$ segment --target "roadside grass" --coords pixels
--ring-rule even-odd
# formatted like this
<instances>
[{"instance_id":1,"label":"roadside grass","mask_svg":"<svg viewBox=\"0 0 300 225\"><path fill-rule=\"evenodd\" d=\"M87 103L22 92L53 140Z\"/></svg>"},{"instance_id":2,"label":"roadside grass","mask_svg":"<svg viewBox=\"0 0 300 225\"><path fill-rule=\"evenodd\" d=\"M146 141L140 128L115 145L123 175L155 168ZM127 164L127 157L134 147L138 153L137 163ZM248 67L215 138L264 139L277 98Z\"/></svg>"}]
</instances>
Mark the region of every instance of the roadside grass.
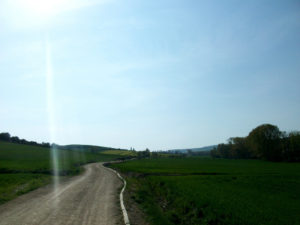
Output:
<instances>
[{"instance_id":1,"label":"roadside grass","mask_svg":"<svg viewBox=\"0 0 300 225\"><path fill-rule=\"evenodd\" d=\"M51 181L51 177L50 175L40 174L22 173L19 173L15 174L0 174L0 204L1 204L10 200L22 194L26 193L39 187L50 183Z\"/></svg>"},{"instance_id":2,"label":"roadside grass","mask_svg":"<svg viewBox=\"0 0 300 225\"><path fill-rule=\"evenodd\" d=\"M136 160L118 164L110 165L122 172L127 178L129 188L134 190L132 197L142 208L149 217L151 224L241 224L249 225L256 224L272 225L287 224L300 224L300 163L275 163L256 160L235 160L192 157L190 158L167 158Z\"/></svg>"},{"instance_id":3,"label":"roadside grass","mask_svg":"<svg viewBox=\"0 0 300 225\"><path fill-rule=\"evenodd\" d=\"M50 148L18 144L6 142L0 142L0 204L12 199L19 195L27 192L49 183L51 182L53 172L51 158L51 152ZM99 152L94 153L90 152L66 150L58 149L57 152L58 156L59 172L59 176L67 176L79 174L83 170L80 165L93 162L102 162L114 160L122 156L121 155L115 154L102 154Z\"/></svg>"}]
</instances>

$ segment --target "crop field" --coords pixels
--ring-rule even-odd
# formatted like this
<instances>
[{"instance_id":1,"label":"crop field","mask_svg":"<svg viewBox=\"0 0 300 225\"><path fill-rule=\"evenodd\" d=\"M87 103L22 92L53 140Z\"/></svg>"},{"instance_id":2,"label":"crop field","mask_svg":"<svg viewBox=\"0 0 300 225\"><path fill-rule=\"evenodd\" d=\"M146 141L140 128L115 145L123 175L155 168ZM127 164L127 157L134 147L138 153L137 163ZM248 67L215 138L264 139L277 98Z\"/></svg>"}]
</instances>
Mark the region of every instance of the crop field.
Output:
<instances>
[{"instance_id":1,"label":"crop field","mask_svg":"<svg viewBox=\"0 0 300 225\"><path fill-rule=\"evenodd\" d=\"M106 151L102 151L101 154L115 155L128 156L136 156L136 153L132 151L124 150L104 150Z\"/></svg>"},{"instance_id":2,"label":"crop field","mask_svg":"<svg viewBox=\"0 0 300 225\"><path fill-rule=\"evenodd\" d=\"M165 158L137 160L111 165L123 173L128 181L131 196L141 207L148 216L149 221L153 224L245 224L253 225L262 224L267 225L292 224L300 224L300 163L277 163L254 160L237 160L191 157L189 158Z\"/></svg>"},{"instance_id":3,"label":"crop field","mask_svg":"<svg viewBox=\"0 0 300 225\"><path fill-rule=\"evenodd\" d=\"M51 182L52 174L51 151L49 148L34 146L10 143L8 142L0 142L0 204L14 198L19 195ZM67 150L57 150L58 155L59 173L61 175L74 175L80 173L81 169L80 165L92 162L101 162L113 160L121 156L117 154L113 155L106 154Z\"/></svg>"}]
</instances>

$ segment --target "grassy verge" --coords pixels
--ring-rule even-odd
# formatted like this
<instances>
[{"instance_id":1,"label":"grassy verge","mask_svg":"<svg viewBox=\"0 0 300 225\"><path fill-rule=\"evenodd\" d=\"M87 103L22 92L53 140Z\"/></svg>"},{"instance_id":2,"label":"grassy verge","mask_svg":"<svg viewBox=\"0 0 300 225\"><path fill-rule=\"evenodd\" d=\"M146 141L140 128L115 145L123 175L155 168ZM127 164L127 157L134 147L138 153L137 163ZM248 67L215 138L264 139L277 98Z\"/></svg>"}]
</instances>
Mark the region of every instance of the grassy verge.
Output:
<instances>
[{"instance_id":1,"label":"grassy verge","mask_svg":"<svg viewBox=\"0 0 300 225\"><path fill-rule=\"evenodd\" d=\"M35 189L39 187L50 183L51 181L51 177L52 176L43 174L18 173L16 174L0 174L0 179L1 183L0 190L0 204L1 204L10 200L22 194L26 193Z\"/></svg>"},{"instance_id":2,"label":"grassy verge","mask_svg":"<svg viewBox=\"0 0 300 225\"><path fill-rule=\"evenodd\" d=\"M135 194L131 196L143 209L148 216L151 224L248 224L263 224L267 225L286 224L300 224L300 164L292 163L275 163L252 160L235 160L200 158L171 159L165 158L163 159L151 159L130 161L112 166L127 176L127 180L130 188L135 190Z\"/></svg>"}]
</instances>

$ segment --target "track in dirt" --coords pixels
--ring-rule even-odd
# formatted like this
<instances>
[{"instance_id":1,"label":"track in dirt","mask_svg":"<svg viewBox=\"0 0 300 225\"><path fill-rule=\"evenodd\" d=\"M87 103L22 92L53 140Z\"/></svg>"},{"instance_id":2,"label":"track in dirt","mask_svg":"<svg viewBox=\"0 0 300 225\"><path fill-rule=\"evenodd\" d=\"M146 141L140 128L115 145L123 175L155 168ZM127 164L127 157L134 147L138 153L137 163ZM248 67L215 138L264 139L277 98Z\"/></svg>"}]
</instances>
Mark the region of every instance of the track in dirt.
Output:
<instances>
[{"instance_id":1,"label":"track in dirt","mask_svg":"<svg viewBox=\"0 0 300 225\"><path fill-rule=\"evenodd\" d=\"M51 186L44 187L24 195L12 201L0 206L0 225L75 225L112 225L121 224L122 216L119 205L117 201L118 197L118 190L122 185L120 179L111 171L105 168L100 163L86 164L84 174L74 177L67 181L62 183L55 192Z\"/></svg>"}]
</instances>

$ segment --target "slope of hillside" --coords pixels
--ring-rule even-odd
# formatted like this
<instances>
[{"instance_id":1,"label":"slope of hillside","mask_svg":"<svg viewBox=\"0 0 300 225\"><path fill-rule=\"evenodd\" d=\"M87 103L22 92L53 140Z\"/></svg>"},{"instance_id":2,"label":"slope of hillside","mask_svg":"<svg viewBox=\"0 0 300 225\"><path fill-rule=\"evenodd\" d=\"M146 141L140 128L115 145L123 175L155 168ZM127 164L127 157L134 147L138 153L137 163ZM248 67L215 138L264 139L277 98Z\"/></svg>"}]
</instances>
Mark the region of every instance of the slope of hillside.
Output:
<instances>
[{"instance_id":1,"label":"slope of hillside","mask_svg":"<svg viewBox=\"0 0 300 225\"><path fill-rule=\"evenodd\" d=\"M12 143L0 141L0 181L1 185L0 190L0 203L7 201L21 194L25 193L50 182L53 172L51 157L51 149L44 147ZM81 169L80 165L93 162L99 162L110 161L122 157L120 154L101 154L101 152L81 151L69 147L69 150L59 148L57 151L57 156L59 172L60 176L73 175L80 173Z\"/></svg>"},{"instance_id":2,"label":"slope of hillside","mask_svg":"<svg viewBox=\"0 0 300 225\"><path fill-rule=\"evenodd\" d=\"M176 152L187 153L189 149L190 150L193 152L196 152L209 151L216 147L216 145L210 145L212 146L207 146L199 148L193 148L177 149L173 149L167 151L169 152L173 152L171 153Z\"/></svg>"}]
</instances>

